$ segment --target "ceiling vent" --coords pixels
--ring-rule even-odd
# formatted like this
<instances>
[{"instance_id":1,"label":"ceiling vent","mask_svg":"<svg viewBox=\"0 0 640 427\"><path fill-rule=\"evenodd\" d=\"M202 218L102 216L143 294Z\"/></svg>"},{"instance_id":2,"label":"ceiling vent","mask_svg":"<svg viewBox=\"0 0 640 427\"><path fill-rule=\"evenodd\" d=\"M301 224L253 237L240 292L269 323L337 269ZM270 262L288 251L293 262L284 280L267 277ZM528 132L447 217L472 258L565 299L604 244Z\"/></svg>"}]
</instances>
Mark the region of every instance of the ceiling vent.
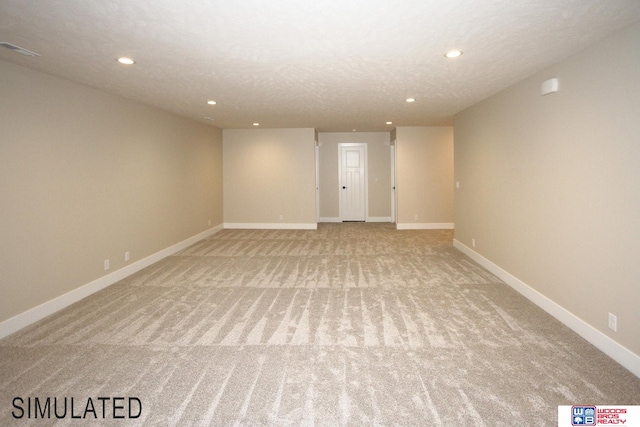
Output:
<instances>
[{"instance_id":1,"label":"ceiling vent","mask_svg":"<svg viewBox=\"0 0 640 427\"><path fill-rule=\"evenodd\" d=\"M40 56L40 55L36 53L21 47L5 42L0 42L0 46L11 50L17 53L27 56L36 57Z\"/></svg>"}]
</instances>

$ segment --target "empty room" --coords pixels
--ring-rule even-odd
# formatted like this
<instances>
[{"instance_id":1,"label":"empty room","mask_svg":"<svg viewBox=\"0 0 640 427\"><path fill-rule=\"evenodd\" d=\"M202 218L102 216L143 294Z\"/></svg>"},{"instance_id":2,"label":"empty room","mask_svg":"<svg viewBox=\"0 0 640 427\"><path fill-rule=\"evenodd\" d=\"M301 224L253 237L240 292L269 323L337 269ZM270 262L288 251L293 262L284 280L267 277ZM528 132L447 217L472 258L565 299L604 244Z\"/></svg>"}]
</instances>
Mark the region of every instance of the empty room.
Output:
<instances>
[{"instance_id":1,"label":"empty room","mask_svg":"<svg viewBox=\"0 0 640 427\"><path fill-rule=\"evenodd\" d=\"M0 0L0 425L253 426L503 426L640 425L640 21L640 3L635 0L447 1L342 0L338 1L54 1Z\"/></svg>"}]
</instances>

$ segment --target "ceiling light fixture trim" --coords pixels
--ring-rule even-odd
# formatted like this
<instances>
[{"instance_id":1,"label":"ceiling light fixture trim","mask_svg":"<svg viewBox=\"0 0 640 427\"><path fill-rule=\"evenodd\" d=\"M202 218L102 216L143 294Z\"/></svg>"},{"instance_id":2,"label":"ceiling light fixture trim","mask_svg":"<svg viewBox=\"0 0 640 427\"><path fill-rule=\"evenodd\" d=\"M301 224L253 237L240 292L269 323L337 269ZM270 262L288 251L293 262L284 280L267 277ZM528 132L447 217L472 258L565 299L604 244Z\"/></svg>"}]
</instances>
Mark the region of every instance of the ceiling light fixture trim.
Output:
<instances>
[{"instance_id":1,"label":"ceiling light fixture trim","mask_svg":"<svg viewBox=\"0 0 640 427\"><path fill-rule=\"evenodd\" d=\"M118 62L124 65L132 65L136 63L133 59L126 57L120 57L116 59Z\"/></svg>"},{"instance_id":2,"label":"ceiling light fixture trim","mask_svg":"<svg viewBox=\"0 0 640 427\"><path fill-rule=\"evenodd\" d=\"M451 59L460 57L463 53L462 51L457 49L453 49L453 50L448 51L443 55L447 58Z\"/></svg>"}]
</instances>

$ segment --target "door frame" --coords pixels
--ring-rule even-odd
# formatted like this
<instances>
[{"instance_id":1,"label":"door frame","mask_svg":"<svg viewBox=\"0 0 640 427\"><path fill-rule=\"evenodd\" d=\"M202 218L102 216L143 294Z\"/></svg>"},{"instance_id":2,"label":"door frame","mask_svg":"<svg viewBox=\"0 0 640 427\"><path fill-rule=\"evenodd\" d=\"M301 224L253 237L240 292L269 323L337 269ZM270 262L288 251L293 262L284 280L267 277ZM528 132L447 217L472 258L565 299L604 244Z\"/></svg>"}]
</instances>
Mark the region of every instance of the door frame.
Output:
<instances>
[{"instance_id":1,"label":"door frame","mask_svg":"<svg viewBox=\"0 0 640 427\"><path fill-rule=\"evenodd\" d=\"M320 170L319 157L319 143L316 139L314 148L315 150L315 178L316 200L316 223L320 222L320 203L319 184L320 180L319 179Z\"/></svg>"},{"instance_id":2,"label":"door frame","mask_svg":"<svg viewBox=\"0 0 640 427\"><path fill-rule=\"evenodd\" d=\"M391 184L391 223L396 223L397 213L396 183L396 142L394 139L390 144L390 160L391 178L390 176Z\"/></svg>"},{"instance_id":3,"label":"door frame","mask_svg":"<svg viewBox=\"0 0 640 427\"><path fill-rule=\"evenodd\" d=\"M369 218L368 209L368 152L367 143L338 143L338 180L339 202L339 214L340 222L343 222L343 213L341 189L342 183L342 171L343 167L342 162L342 147L364 147L364 210L365 216L364 221L368 222Z\"/></svg>"}]
</instances>

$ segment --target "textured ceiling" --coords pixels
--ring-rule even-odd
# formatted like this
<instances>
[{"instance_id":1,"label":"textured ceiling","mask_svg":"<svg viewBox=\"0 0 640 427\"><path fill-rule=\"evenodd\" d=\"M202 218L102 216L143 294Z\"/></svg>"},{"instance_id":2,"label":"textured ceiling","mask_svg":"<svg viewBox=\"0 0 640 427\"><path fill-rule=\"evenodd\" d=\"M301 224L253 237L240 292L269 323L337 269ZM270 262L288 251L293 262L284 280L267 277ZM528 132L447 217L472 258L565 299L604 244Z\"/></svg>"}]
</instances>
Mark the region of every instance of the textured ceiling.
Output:
<instances>
[{"instance_id":1,"label":"textured ceiling","mask_svg":"<svg viewBox=\"0 0 640 427\"><path fill-rule=\"evenodd\" d=\"M315 127L322 131L380 131L402 126L451 124L453 114L566 57L613 32L640 20L640 1L636 0L304 0L107 0L0 0L0 42L9 42L41 54L37 58L26 57L6 49L0 49L0 60L9 61L85 84L223 128L247 128L257 121L264 127ZM453 61L442 55L454 47L465 51L463 56ZM120 56L130 56L138 62L132 66L122 66L114 60ZM210 98L218 102L214 107L205 104ZM414 104L405 103L407 97L417 98Z\"/></svg>"}]
</instances>

